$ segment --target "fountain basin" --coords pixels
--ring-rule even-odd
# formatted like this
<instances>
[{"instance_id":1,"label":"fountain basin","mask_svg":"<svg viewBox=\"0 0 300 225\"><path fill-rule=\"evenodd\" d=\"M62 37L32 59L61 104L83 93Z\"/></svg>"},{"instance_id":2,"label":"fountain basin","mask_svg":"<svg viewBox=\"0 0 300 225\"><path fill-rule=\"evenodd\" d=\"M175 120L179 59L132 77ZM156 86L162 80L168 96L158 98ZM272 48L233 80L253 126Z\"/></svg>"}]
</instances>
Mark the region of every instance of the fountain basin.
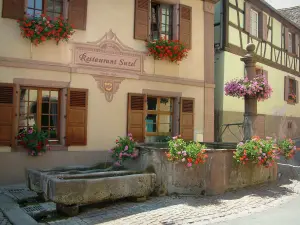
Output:
<instances>
[{"instance_id":1,"label":"fountain basin","mask_svg":"<svg viewBox=\"0 0 300 225\"><path fill-rule=\"evenodd\" d=\"M95 173L93 176L76 178L71 176L67 177L53 177L49 179L48 198L54 202L65 205L76 205L97 203L109 200L115 200L130 197L134 197L138 198L148 196L154 191L156 176L154 173L139 173L122 171L122 172L115 176L111 176L100 174L98 177Z\"/></svg>"}]
</instances>

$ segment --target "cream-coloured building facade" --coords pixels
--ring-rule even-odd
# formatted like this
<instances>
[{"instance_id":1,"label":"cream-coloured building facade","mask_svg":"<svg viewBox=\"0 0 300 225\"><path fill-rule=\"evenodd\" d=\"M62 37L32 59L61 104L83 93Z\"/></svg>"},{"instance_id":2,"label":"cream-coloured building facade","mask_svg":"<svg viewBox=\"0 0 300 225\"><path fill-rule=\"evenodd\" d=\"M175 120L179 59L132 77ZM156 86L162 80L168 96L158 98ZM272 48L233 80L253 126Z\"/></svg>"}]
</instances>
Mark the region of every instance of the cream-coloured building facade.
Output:
<instances>
[{"instance_id":1,"label":"cream-coloured building facade","mask_svg":"<svg viewBox=\"0 0 300 225\"><path fill-rule=\"evenodd\" d=\"M89 165L97 162L111 161L107 151L113 147L117 136L124 136L130 131L138 141L158 141L160 137L181 134L190 140L201 141L214 141L214 127L213 30L205 31L208 26L213 27L215 1L189 0L164 0L156 2L169 6L172 31L172 38L181 40L191 48L186 59L178 64L162 60L154 60L147 52L143 35L151 36L150 16L153 12L153 3L149 0L109 0L63 1L61 14L75 24L75 33L68 43L62 42L57 45L52 41L47 41L37 46L32 45L29 40L23 39L20 34L20 30L15 19L22 11L31 12L31 3L38 10L40 2L47 4L46 0L22 0L14 1L0 0L0 10L2 14L0 21L1 36L0 47L0 92L3 96L0 106L3 115L0 119L0 184L23 182L25 168L47 168L55 166L75 165L82 164ZM48 131L51 139L51 150L39 157L30 157L18 144L15 138L20 131L26 129L35 123L39 129ZM14 7L15 2L22 4Z\"/></svg>"},{"instance_id":2,"label":"cream-coloured building facade","mask_svg":"<svg viewBox=\"0 0 300 225\"><path fill-rule=\"evenodd\" d=\"M256 130L256 134L262 137L271 136L281 137L285 136L295 138L300 136L300 118L299 89L298 85L300 72L299 37L300 33L300 27L296 24L286 18L275 9L264 1L256 0L222 0L216 4L215 19L215 79L216 83L215 94L215 129L216 139L232 142L236 142L243 138L237 125L230 125L231 134L228 129L220 138L221 134L225 127L224 124L229 124L242 123L244 114L244 100L235 98L229 96L225 96L224 89L225 83L235 78L242 78L245 74L245 64L239 59L246 54L246 46L250 41L256 45L257 73L266 75L267 79L273 90L271 98L265 101L258 103L258 116L254 125ZM290 101L289 96L293 92L296 96L295 101Z\"/></svg>"}]
</instances>

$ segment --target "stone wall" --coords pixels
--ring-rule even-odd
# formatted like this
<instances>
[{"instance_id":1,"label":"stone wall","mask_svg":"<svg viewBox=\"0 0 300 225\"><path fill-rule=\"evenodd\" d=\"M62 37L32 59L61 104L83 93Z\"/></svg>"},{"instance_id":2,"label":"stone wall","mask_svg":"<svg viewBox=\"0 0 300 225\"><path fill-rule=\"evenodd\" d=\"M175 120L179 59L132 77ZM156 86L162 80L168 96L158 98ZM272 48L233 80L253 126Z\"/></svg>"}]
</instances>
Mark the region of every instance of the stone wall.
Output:
<instances>
[{"instance_id":1,"label":"stone wall","mask_svg":"<svg viewBox=\"0 0 300 225\"><path fill-rule=\"evenodd\" d=\"M125 167L130 169L139 170L144 170L156 173L157 179L155 192L157 195L161 195L174 193L204 195L202 194L213 195L221 194L226 191L262 183L274 181L277 179L277 165L271 168L267 169L263 167L259 167L254 165L242 166L235 165L233 159L233 150L207 150L208 155L208 159L206 163L195 168L187 168L183 163L177 162L173 163L168 161L165 155L167 149L163 148L149 147L142 147L140 150L140 156L135 160L125 162Z\"/></svg>"}]
</instances>

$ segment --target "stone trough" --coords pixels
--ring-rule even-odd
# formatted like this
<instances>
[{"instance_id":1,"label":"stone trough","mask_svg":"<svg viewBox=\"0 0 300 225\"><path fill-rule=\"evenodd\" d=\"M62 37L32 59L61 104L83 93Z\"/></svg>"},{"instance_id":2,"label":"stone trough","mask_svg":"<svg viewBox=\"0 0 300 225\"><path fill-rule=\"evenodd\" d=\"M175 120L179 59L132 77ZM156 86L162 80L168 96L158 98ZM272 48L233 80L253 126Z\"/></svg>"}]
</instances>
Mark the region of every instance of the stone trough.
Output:
<instances>
[{"instance_id":1,"label":"stone trough","mask_svg":"<svg viewBox=\"0 0 300 225\"><path fill-rule=\"evenodd\" d=\"M78 214L79 206L84 205L98 203L106 201L116 200L130 197L134 200L145 200L154 190L156 179L156 175L153 173L146 173L134 171L105 171L89 170L77 168L70 170L63 169L61 170L48 170L46 171L27 169L27 184L30 189L43 195L46 200L50 200L57 204L57 210L71 216Z\"/></svg>"}]
</instances>

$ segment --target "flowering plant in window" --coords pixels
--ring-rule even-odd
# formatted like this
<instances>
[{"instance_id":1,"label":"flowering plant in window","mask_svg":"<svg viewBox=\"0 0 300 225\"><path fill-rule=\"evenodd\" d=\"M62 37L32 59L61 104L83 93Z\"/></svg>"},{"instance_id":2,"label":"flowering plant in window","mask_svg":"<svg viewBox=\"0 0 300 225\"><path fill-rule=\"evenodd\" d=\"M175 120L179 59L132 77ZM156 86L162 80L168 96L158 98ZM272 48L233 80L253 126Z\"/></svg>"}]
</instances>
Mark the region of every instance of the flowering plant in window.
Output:
<instances>
[{"instance_id":1,"label":"flowering plant in window","mask_svg":"<svg viewBox=\"0 0 300 225\"><path fill-rule=\"evenodd\" d=\"M296 100L296 94L292 93L289 93L288 98L290 100L293 102L297 101Z\"/></svg>"},{"instance_id":2,"label":"flowering plant in window","mask_svg":"<svg viewBox=\"0 0 300 225\"><path fill-rule=\"evenodd\" d=\"M262 75L256 77L252 80L249 80L247 77L243 79L235 79L225 84L225 95L235 97L241 98L242 97L254 97L258 99L258 101L263 101L271 97L272 89L270 85L267 82L264 76Z\"/></svg>"},{"instance_id":3,"label":"flowering plant in window","mask_svg":"<svg viewBox=\"0 0 300 225\"><path fill-rule=\"evenodd\" d=\"M177 40L173 40L159 39L160 40L152 41L148 41L146 42L146 46L148 50L148 55L154 57L154 59L159 60L168 60L172 62L176 62L176 63L181 61L185 58L187 57L188 49L182 44Z\"/></svg>"},{"instance_id":4,"label":"flowering plant in window","mask_svg":"<svg viewBox=\"0 0 300 225\"><path fill-rule=\"evenodd\" d=\"M255 136L250 140L245 143L241 142L238 145L233 157L238 164L242 164L243 165L251 163L261 165L267 168L271 167L278 158L278 152L276 146L274 146L274 142L272 138L262 139L258 138L260 137Z\"/></svg>"},{"instance_id":5,"label":"flowering plant in window","mask_svg":"<svg viewBox=\"0 0 300 225\"><path fill-rule=\"evenodd\" d=\"M39 17L34 17L26 16L21 20L17 21L21 30L21 34L24 38L28 39L35 45L41 44L47 40L55 40L57 44L61 41L68 41L69 39L74 33L73 27L61 16L53 20L43 14Z\"/></svg>"},{"instance_id":6,"label":"flowering plant in window","mask_svg":"<svg viewBox=\"0 0 300 225\"><path fill-rule=\"evenodd\" d=\"M136 143L132 137L132 134L129 133L128 136L124 137L120 137L117 139L116 140L116 146L112 149L109 151L112 153L112 157L115 161L115 165L117 166L121 166L124 160L137 158L138 154L136 148Z\"/></svg>"},{"instance_id":7,"label":"flowering plant in window","mask_svg":"<svg viewBox=\"0 0 300 225\"><path fill-rule=\"evenodd\" d=\"M208 157L206 153L205 152L205 145L202 145L199 143L192 142L188 143L179 137L181 136L174 136L173 139L168 142L169 146L169 152L166 153L168 160L173 161L177 161L185 163L187 167L192 167L196 165L205 163L207 157Z\"/></svg>"},{"instance_id":8,"label":"flowering plant in window","mask_svg":"<svg viewBox=\"0 0 300 225\"><path fill-rule=\"evenodd\" d=\"M26 130L25 130L18 135L17 138L20 142L19 143L24 146L27 150L29 155L34 156L39 156L41 155L48 150L50 150L48 142L48 135L47 133L42 131L38 131L37 127L35 124L33 127Z\"/></svg>"},{"instance_id":9,"label":"flowering plant in window","mask_svg":"<svg viewBox=\"0 0 300 225\"><path fill-rule=\"evenodd\" d=\"M278 141L278 145L277 143L278 149L281 155L283 155L286 159L290 159L294 157L296 150L295 142L294 142L290 139L286 139L284 140Z\"/></svg>"}]
</instances>

